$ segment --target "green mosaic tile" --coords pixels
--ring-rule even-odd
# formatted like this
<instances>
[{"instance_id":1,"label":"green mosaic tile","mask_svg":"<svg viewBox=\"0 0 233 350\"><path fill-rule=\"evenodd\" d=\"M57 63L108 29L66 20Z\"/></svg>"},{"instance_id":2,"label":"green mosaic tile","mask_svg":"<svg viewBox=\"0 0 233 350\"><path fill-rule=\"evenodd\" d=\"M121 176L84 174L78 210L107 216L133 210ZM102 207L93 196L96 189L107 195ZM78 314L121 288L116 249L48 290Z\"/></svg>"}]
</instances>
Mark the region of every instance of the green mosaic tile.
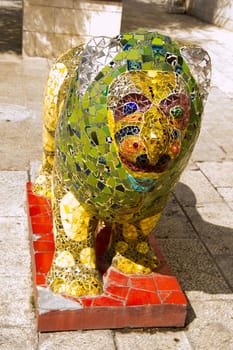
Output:
<instances>
[{"instance_id":1,"label":"green mosaic tile","mask_svg":"<svg viewBox=\"0 0 233 350\"><path fill-rule=\"evenodd\" d=\"M153 68L153 63L151 62L147 62L149 63L143 63L142 66L142 70L152 70Z\"/></svg>"}]
</instances>

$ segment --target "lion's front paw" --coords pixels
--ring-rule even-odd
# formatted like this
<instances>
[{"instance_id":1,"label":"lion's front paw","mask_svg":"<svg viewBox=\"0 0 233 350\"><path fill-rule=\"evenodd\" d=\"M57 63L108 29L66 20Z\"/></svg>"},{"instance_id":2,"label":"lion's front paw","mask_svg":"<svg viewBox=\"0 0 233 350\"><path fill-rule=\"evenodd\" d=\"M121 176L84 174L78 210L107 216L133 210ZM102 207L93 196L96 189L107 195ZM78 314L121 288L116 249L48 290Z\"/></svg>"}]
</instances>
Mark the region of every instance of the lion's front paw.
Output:
<instances>
[{"instance_id":1,"label":"lion's front paw","mask_svg":"<svg viewBox=\"0 0 233 350\"><path fill-rule=\"evenodd\" d=\"M113 259L112 261L112 265L118 269L126 274L148 274L154 271L158 268L160 264L158 258L154 255L148 256L144 256L139 259L132 260L132 258L129 258L118 253Z\"/></svg>"},{"instance_id":2,"label":"lion's front paw","mask_svg":"<svg viewBox=\"0 0 233 350\"><path fill-rule=\"evenodd\" d=\"M98 271L91 269L85 269L85 272L82 266L80 269L77 265L75 268L58 269L55 267L52 268L48 276L48 283L52 291L57 294L62 294L66 296L74 297L93 296L102 294L102 283L101 278Z\"/></svg>"}]
</instances>

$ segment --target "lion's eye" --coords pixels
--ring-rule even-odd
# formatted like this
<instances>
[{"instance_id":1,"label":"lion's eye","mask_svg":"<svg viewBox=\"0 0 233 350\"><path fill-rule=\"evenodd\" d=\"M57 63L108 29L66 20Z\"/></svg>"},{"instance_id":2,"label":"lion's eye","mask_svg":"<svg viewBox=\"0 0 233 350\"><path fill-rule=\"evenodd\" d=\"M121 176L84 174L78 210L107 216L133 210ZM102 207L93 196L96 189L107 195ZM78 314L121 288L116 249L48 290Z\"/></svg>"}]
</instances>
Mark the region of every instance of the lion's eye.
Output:
<instances>
[{"instance_id":1,"label":"lion's eye","mask_svg":"<svg viewBox=\"0 0 233 350\"><path fill-rule=\"evenodd\" d=\"M172 125L182 130L188 125L190 117L190 109L191 109L189 97L186 94L182 93L172 93L164 99L160 101L159 106L168 118L168 119Z\"/></svg>"},{"instance_id":2,"label":"lion's eye","mask_svg":"<svg viewBox=\"0 0 233 350\"><path fill-rule=\"evenodd\" d=\"M175 118L180 118L183 114L183 109L182 107L178 105L179 106L173 106L170 110L170 114Z\"/></svg>"},{"instance_id":3,"label":"lion's eye","mask_svg":"<svg viewBox=\"0 0 233 350\"><path fill-rule=\"evenodd\" d=\"M115 122L117 122L122 119L135 113L135 112L139 112L143 113L150 108L152 103L147 97L142 94L136 93L131 93L127 95L126 95L121 99L119 101L114 109L114 116Z\"/></svg>"},{"instance_id":4,"label":"lion's eye","mask_svg":"<svg viewBox=\"0 0 233 350\"><path fill-rule=\"evenodd\" d=\"M133 102L128 102L126 103L125 103L123 107L123 111L124 115L129 115L137 111L138 110L138 106L137 103Z\"/></svg>"}]
</instances>

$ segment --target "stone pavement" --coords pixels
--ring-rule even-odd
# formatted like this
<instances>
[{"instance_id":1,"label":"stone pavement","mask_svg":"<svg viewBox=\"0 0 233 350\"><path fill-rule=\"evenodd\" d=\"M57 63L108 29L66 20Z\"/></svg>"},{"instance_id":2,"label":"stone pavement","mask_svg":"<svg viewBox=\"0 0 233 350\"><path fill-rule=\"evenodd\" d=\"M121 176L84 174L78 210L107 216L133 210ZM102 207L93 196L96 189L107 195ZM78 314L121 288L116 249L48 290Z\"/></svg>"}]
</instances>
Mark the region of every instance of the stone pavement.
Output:
<instances>
[{"instance_id":1,"label":"stone pavement","mask_svg":"<svg viewBox=\"0 0 233 350\"><path fill-rule=\"evenodd\" d=\"M201 134L188 167L185 171L169 202L157 228L156 235L163 253L186 294L189 301L187 324L184 329L135 329L84 331L37 334L32 299L31 272L25 194L25 184L41 156L41 113L43 89L47 73L51 62L40 58L20 58L16 56L0 55L1 81L0 118L0 240L0 350L28 350L105 349L109 350L116 349L193 350L233 349L233 152L233 103L232 63L233 55L233 33L210 25L185 15L167 14L164 8L156 5L148 0L135 1L127 0L124 5L122 31L138 28L153 29L200 45L208 50L212 59L213 71L211 92L206 106Z\"/></svg>"}]
</instances>

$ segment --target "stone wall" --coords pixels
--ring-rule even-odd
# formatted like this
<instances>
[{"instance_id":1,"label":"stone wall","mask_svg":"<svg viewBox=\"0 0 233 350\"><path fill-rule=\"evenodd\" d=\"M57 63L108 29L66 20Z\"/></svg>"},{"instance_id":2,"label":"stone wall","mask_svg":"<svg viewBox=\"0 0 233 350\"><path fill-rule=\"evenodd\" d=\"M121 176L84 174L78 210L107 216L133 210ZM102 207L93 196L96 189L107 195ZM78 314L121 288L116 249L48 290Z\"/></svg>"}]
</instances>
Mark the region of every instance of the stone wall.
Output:
<instances>
[{"instance_id":1,"label":"stone wall","mask_svg":"<svg viewBox=\"0 0 233 350\"><path fill-rule=\"evenodd\" d=\"M186 11L186 0L168 0L167 3L168 12L171 13L185 13Z\"/></svg>"},{"instance_id":2,"label":"stone wall","mask_svg":"<svg viewBox=\"0 0 233 350\"><path fill-rule=\"evenodd\" d=\"M231 30L233 30L233 0L187 0L187 13L203 20Z\"/></svg>"},{"instance_id":3,"label":"stone wall","mask_svg":"<svg viewBox=\"0 0 233 350\"><path fill-rule=\"evenodd\" d=\"M113 0L110 1L94 0L24 0L23 42L23 55L45 57L56 57L67 49L88 41L91 37L103 35L110 36L114 36L120 33L121 18L122 10L122 4L121 0L117 1Z\"/></svg>"}]
</instances>

